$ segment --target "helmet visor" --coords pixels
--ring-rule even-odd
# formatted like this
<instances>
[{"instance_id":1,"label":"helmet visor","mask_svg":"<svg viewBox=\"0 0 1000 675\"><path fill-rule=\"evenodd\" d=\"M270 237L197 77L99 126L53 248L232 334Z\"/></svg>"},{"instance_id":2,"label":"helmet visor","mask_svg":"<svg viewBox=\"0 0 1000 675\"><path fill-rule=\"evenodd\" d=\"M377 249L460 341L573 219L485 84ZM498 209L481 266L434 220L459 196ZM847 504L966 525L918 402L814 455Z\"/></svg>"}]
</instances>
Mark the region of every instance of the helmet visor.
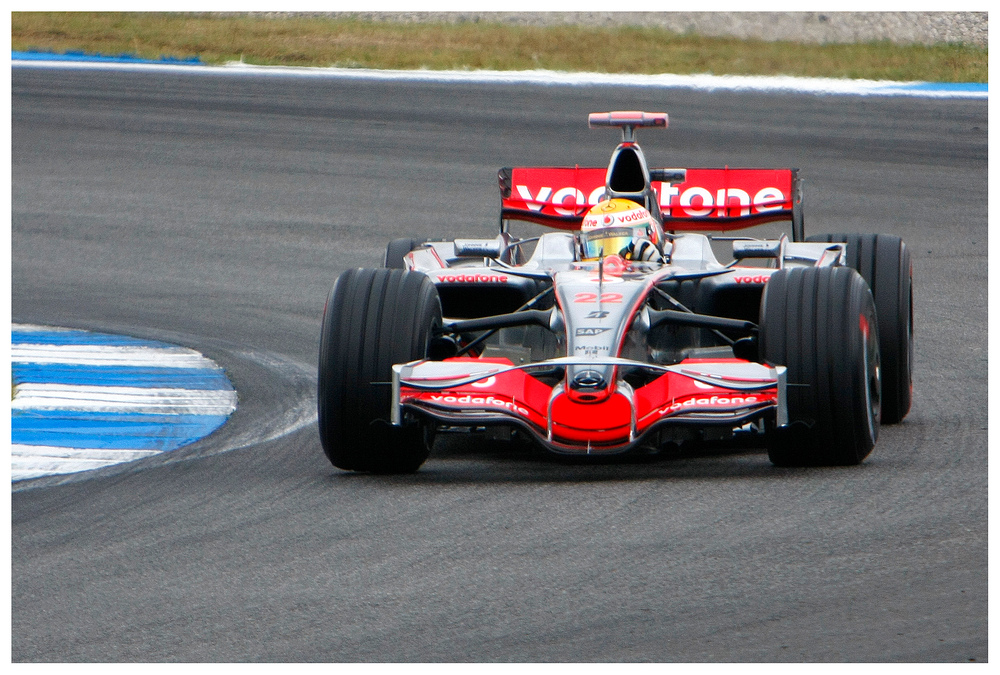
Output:
<instances>
[{"instance_id":1,"label":"helmet visor","mask_svg":"<svg viewBox=\"0 0 1000 675\"><path fill-rule=\"evenodd\" d=\"M580 237L582 250L582 256L584 260L595 260L603 256L618 254L632 242L634 235L641 235L642 230L637 231L633 228L611 228L597 229L586 232L582 232Z\"/></svg>"}]
</instances>

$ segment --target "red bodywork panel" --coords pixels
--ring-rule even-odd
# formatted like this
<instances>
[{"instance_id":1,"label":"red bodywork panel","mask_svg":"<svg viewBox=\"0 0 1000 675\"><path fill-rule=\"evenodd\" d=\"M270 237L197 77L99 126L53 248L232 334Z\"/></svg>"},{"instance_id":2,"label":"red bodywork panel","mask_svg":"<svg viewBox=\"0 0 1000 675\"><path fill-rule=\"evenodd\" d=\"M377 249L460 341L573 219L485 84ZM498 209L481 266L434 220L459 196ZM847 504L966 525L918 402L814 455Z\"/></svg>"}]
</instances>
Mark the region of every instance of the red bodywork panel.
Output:
<instances>
[{"instance_id":1,"label":"red bodywork panel","mask_svg":"<svg viewBox=\"0 0 1000 675\"><path fill-rule=\"evenodd\" d=\"M796 169L694 168L686 170L686 180L682 183L651 182L662 213L664 229L675 231L717 231L741 229L769 222L792 219L796 187ZM502 218L528 221L568 230L579 229L583 217L592 204L596 204L604 192L607 168L583 168L533 167L510 169L510 185L502 187Z\"/></svg>"}]
</instances>

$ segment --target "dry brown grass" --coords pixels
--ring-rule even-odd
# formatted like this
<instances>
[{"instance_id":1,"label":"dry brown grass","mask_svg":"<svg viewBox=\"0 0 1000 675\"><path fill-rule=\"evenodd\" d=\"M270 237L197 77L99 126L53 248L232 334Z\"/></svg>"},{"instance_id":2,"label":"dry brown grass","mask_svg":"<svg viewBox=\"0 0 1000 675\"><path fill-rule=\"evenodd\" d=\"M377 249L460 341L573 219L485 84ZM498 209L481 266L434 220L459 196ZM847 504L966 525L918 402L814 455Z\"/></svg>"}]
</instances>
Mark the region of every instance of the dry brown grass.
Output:
<instances>
[{"instance_id":1,"label":"dry brown grass","mask_svg":"<svg viewBox=\"0 0 1000 675\"><path fill-rule=\"evenodd\" d=\"M449 24L370 22L312 16L273 18L257 15L220 15L177 13L12 12L12 48L112 54L130 53L145 58L197 56L210 65L240 60L261 65L336 66L393 69L474 69L513 70L540 69L613 73L693 73L779 75L957 82L988 82L988 49L962 45L900 46L884 42L852 45L813 45L702 37L636 27L520 26L481 23Z\"/></svg>"}]
</instances>

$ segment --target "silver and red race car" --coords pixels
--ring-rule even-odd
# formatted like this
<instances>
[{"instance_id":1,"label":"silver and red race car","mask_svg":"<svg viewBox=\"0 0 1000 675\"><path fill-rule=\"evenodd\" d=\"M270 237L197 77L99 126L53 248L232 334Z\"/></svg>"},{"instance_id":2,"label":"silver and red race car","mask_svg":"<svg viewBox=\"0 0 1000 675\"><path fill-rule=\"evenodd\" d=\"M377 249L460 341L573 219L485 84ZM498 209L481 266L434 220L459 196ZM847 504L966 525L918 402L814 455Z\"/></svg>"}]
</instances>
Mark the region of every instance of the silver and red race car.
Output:
<instances>
[{"instance_id":1,"label":"silver and red race car","mask_svg":"<svg viewBox=\"0 0 1000 675\"><path fill-rule=\"evenodd\" d=\"M385 473L416 471L426 459L436 433L453 430L489 430L522 434L554 454L590 456L657 451L690 441L741 439L765 443L771 462L781 466L858 464L873 450L881 424L901 422L910 409L913 353L911 262L906 245L896 236L881 234L804 235L800 181L796 169L650 168L634 136L638 127L667 127L665 113L614 112L590 114L590 127L620 127L623 137L606 168L501 168L501 227L495 239L397 240L388 244L384 268L347 270L335 281L324 310L319 361L318 407L321 442L330 461L341 469ZM720 234L776 222L790 223L790 233L770 240ZM646 228L640 250L624 211L593 217L623 202L645 216ZM539 236L517 238L510 225L517 220L547 226Z\"/></svg>"}]
</instances>

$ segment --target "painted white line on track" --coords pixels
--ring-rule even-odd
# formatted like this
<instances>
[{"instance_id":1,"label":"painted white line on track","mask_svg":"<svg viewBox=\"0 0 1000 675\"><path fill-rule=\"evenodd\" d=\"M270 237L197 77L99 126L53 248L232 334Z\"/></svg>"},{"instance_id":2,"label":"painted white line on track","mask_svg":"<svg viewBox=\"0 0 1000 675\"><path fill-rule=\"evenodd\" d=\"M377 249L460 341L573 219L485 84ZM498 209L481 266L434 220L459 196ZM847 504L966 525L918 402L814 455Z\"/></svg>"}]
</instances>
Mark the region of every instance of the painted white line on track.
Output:
<instances>
[{"instance_id":1,"label":"painted white line on track","mask_svg":"<svg viewBox=\"0 0 1000 675\"><path fill-rule=\"evenodd\" d=\"M38 332L61 333L66 333L81 332L75 329L60 327L55 327L32 324L16 324L12 326L12 332Z\"/></svg>"},{"instance_id":2,"label":"painted white line on track","mask_svg":"<svg viewBox=\"0 0 1000 675\"><path fill-rule=\"evenodd\" d=\"M39 344L13 344L11 348L11 360L15 363L101 365L154 365L160 367L197 368L215 364L196 351L182 347L168 348L135 347L112 345L61 345Z\"/></svg>"},{"instance_id":3,"label":"painted white line on track","mask_svg":"<svg viewBox=\"0 0 1000 675\"><path fill-rule=\"evenodd\" d=\"M11 477L13 482L57 474L65 474L98 469L159 454L160 451L127 449L79 449L51 446L13 445L11 457Z\"/></svg>"},{"instance_id":4,"label":"painted white line on track","mask_svg":"<svg viewBox=\"0 0 1000 675\"><path fill-rule=\"evenodd\" d=\"M85 449L56 446L13 445L11 451L13 460L45 458L90 461L102 461L107 460L117 462L132 460L159 454L157 450L127 449Z\"/></svg>"},{"instance_id":5,"label":"painted white line on track","mask_svg":"<svg viewBox=\"0 0 1000 675\"><path fill-rule=\"evenodd\" d=\"M29 467L20 467L12 464L11 474L12 482L15 482L54 475L58 475L100 469L120 463L116 461L83 461L75 462L71 460L61 460L50 462L38 462Z\"/></svg>"},{"instance_id":6,"label":"painted white line on track","mask_svg":"<svg viewBox=\"0 0 1000 675\"><path fill-rule=\"evenodd\" d=\"M788 92L821 95L900 96L931 98L988 98L988 86L983 84L859 80L832 78L813 78L786 76L755 76L651 74L613 74L538 70L526 71L501 71L479 70L457 71L421 70L378 70L374 69L273 66L261 66L233 63L222 66L55 61L14 61L11 66L22 68L40 68L117 70L204 75L233 75L322 78L443 83L556 85L561 86L611 86L694 89L708 91Z\"/></svg>"},{"instance_id":7,"label":"painted white line on track","mask_svg":"<svg viewBox=\"0 0 1000 675\"><path fill-rule=\"evenodd\" d=\"M60 410L106 412L129 412L155 414L184 414L229 415L236 409L237 399L236 392L231 390L196 390L169 388L150 388L72 385L52 383L24 383L17 386L17 395L11 403L12 410Z\"/></svg>"}]
</instances>

